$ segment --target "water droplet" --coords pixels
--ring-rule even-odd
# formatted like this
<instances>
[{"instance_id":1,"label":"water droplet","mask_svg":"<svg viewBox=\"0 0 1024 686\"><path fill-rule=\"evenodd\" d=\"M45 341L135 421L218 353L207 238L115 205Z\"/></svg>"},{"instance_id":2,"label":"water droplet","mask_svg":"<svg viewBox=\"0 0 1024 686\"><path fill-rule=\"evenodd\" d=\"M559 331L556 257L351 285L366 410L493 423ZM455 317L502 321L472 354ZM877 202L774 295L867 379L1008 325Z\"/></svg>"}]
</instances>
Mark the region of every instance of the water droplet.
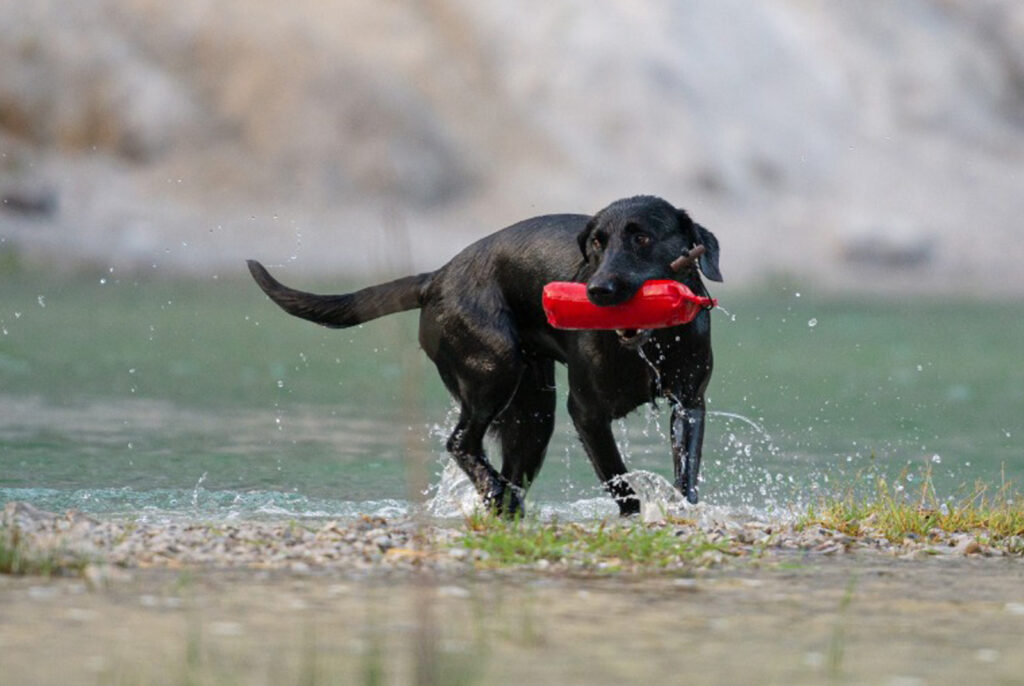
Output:
<instances>
[{"instance_id":1,"label":"water droplet","mask_svg":"<svg viewBox=\"0 0 1024 686\"><path fill-rule=\"evenodd\" d=\"M795 294L794 294L796 298L800 298L801 297L801 293L799 292L795 292Z\"/></svg>"},{"instance_id":2,"label":"water droplet","mask_svg":"<svg viewBox=\"0 0 1024 686\"><path fill-rule=\"evenodd\" d=\"M807 325L812 328L817 326L818 322L817 318L812 318L808 321Z\"/></svg>"},{"instance_id":3,"label":"water droplet","mask_svg":"<svg viewBox=\"0 0 1024 686\"><path fill-rule=\"evenodd\" d=\"M99 281L100 285L105 285L107 282L106 278L101 278Z\"/></svg>"},{"instance_id":4,"label":"water droplet","mask_svg":"<svg viewBox=\"0 0 1024 686\"><path fill-rule=\"evenodd\" d=\"M916 369L918 372L922 372L923 370L923 366L920 364L919 363L916 367Z\"/></svg>"},{"instance_id":5,"label":"water droplet","mask_svg":"<svg viewBox=\"0 0 1024 686\"><path fill-rule=\"evenodd\" d=\"M46 307L45 298L43 295L38 295L37 297L37 301L39 305L39 306L44 308Z\"/></svg>"},{"instance_id":6,"label":"water droplet","mask_svg":"<svg viewBox=\"0 0 1024 686\"><path fill-rule=\"evenodd\" d=\"M282 380L277 380L276 384L278 388L283 388L284 386L284 381Z\"/></svg>"},{"instance_id":7,"label":"water droplet","mask_svg":"<svg viewBox=\"0 0 1024 686\"><path fill-rule=\"evenodd\" d=\"M931 458L931 462L937 464L941 463L941 456L938 454L933 454Z\"/></svg>"}]
</instances>

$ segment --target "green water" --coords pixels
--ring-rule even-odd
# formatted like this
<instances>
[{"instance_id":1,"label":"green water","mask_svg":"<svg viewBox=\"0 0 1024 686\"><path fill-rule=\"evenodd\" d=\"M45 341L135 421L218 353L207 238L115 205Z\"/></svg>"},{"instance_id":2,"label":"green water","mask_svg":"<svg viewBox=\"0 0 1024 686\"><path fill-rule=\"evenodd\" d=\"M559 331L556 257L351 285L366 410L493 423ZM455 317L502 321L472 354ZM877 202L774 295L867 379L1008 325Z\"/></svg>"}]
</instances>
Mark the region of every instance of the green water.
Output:
<instances>
[{"instance_id":1,"label":"green water","mask_svg":"<svg viewBox=\"0 0 1024 686\"><path fill-rule=\"evenodd\" d=\"M346 331L330 331L286 316L267 301L240 269L235 279L166 280L96 273L58 279L24 272L0 275L0 500L24 499L52 509L75 507L89 512L193 516L347 516L359 511L394 512L431 497L422 491L440 478L444 439L454 420L447 394L415 342L416 314L408 312ZM715 291L727 311L714 313L716 370L708 396L711 414L706 442L703 492L708 503L761 507L804 499L815 492L844 488L876 471L895 479L904 470L914 480L928 466L940 491L953 493L959 485L1024 478L1024 366L1020 362L1024 331L1024 303L911 301L825 298L779 285L751 292ZM531 494L535 503L554 510L584 502L611 513L563 412L542 475ZM630 467L668 475L667 408L641 410L616 428ZM301 285L331 291L337 284L306 282Z\"/></svg>"}]
</instances>

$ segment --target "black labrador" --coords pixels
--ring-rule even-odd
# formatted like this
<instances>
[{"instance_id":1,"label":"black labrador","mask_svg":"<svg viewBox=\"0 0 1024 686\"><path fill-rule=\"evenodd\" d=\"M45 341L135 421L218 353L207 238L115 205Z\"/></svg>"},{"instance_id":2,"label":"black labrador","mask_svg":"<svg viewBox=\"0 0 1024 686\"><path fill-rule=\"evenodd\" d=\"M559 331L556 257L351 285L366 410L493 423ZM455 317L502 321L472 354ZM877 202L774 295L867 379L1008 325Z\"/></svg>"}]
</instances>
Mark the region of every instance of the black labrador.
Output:
<instances>
[{"instance_id":1,"label":"black labrador","mask_svg":"<svg viewBox=\"0 0 1024 686\"><path fill-rule=\"evenodd\" d=\"M623 515L638 513L640 502L621 476L627 471L613 436L610 422L662 396L672 402L671 430L675 485L692 504L698 501L698 481L705 420L705 392L712 370L709 311L703 310L690 324L654 330L585 331L556 330L547 323L541 304L542 288L550 281L587 282L587 297L599 307L624 303L648 280L675 278L699 294L706 292L694 261L677 273L669 265L698 245L700 271L710 280L721 281L718 241L713 234L667 202L656 197L640 196L614 202L593 216L570 214L540 216L514 224L470 245L437 271L411 276L343 295L318 295L294 290L277 282L258 261L248 261L250 272L264 292L286 312L328 327L344 328L399 311L420 308L419 342L462 409L446 447L490 508L509 515L521 512L523 495L540 470L553 429L555 412L554 362L568 365L570 416L599 479L615 499ZM485 457L484 438L489 429L496 433L501 445L502 465L499 473Z\"/></svg>"}]
</instances>

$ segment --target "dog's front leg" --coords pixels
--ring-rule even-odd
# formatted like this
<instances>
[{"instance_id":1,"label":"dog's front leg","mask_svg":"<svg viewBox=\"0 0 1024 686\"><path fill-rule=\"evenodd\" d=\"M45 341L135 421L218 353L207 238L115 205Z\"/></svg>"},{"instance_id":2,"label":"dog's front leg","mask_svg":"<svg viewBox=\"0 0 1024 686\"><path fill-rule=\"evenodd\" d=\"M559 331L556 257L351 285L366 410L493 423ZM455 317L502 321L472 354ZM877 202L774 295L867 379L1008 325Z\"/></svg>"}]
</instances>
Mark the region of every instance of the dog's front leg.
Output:
<instances>
[{"instance_id":1,"label":"dog's front leg","mask_svg":"<svg viewBox=\"0 0 1024 686\"><path fill-rule=\"evenodd\" d=\"M584 405L570 396L569 405L569 412L585 450L599 479L618 505L622 516L637 514L640 510L640 501L633 489L626 481L620 478L627 471L617 446L612 432L610 419L586 410Z\"/></svg>"},{"instance_id":2,"label":"dog's front leg","mask_svg":"<svg viewBox=\"0 0 1024 686\"><path fill-rule=\"evenodd\" d=\"M673 406L671 426L671 434L674 475L674 485L687 499L692 505L698 502L698 485L705 421L705 408L703 398L701 400L686 404L678 403Z\"/></svg>"}]
</instances>

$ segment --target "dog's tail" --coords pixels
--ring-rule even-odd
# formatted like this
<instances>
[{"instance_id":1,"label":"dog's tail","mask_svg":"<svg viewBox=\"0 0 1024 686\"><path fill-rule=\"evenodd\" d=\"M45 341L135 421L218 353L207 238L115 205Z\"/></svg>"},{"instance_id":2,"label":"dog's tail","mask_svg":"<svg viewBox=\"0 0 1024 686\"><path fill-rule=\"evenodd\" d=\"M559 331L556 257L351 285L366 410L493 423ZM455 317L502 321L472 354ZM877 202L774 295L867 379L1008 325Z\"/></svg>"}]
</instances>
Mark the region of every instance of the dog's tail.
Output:
<instances>
[{"instance_id":1,"label":"dog's tail","mask_svg":"<svg viewBox=\"0 0 1024 686\"><path fill-rule=\"evenodd\" d=\"M365 288L349 294L331 295L320 295L292 289L280 283L257 261L248 259L247 264L254 279L261 288L272 300L289 314L332 328L343 328L353 326L386 315L421 307L424 287L429 283L431 273L409 276L390 282Z\"/></svg>"}]
</instances>

